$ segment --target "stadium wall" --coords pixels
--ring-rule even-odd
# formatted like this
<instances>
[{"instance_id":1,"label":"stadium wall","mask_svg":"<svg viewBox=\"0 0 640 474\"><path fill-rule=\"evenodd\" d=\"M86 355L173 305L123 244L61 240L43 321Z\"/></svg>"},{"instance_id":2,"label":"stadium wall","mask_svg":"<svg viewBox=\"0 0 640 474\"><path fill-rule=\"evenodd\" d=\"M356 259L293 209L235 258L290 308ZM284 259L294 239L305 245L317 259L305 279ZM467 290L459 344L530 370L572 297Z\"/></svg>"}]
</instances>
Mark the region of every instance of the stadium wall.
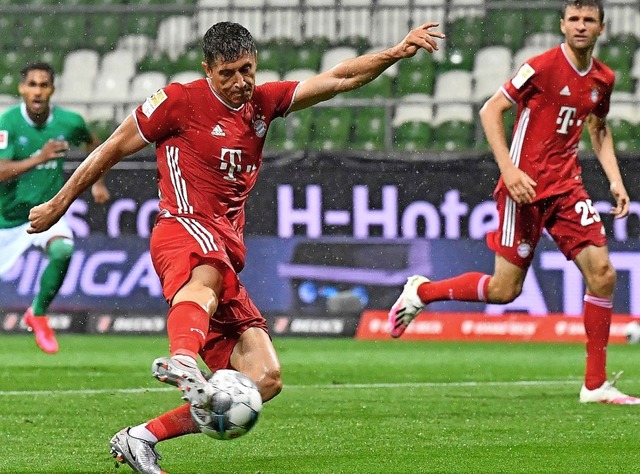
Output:
<instances>
[{"instance_id":1,"label":"stadium wall","mask_svg":"<svg viewBox=\"0 0 640 474\"><path fill-rule=\"evenodd\" d=\"M269 155L247 210L247 266L241 277L258 305L268 316L275 334L383 337L384 311L392 304L407 275L419 272L440 280L468 270L492 271L493 255L484 245L484 235L496 226L496 209L490 197L498 170L488 155L445 161L434 155L374 157L365 154L344 156L320 153ZM132 170L123 165L113 170L107 178L114 197L105 207L95 206L87 194L73 204L69 219L78 239L69 274L52 308L54 324L61 330L97 333L164 333L164 317L167 307L148 255L148 238L157 210L155 173L149 156ZM485 331L496 332L492 337L531 338L531 326L562 318L543 334L577 337L574 326L582 307L583 284L579 272L560 254L551 240L543 238L520 298L506 306L451 302L431 304L430 310L443 316L442 335L425 323L413 337L488 337ZM640 159L626 155L620 162L632 195L631 217L615 222L606 214L611 206L606 181L595 159L583 161L584 180L608 229L612 259L619 272L614 308L618 318L640 317L640 203L632 183L640 182ZM32 299L43 264L43 255L32 249L0 281L0 331L23 331L19 316ZM532 321L523 326L514 313ZM477 326L479 317L492 323Z\"/></svg>"}]
</instances>

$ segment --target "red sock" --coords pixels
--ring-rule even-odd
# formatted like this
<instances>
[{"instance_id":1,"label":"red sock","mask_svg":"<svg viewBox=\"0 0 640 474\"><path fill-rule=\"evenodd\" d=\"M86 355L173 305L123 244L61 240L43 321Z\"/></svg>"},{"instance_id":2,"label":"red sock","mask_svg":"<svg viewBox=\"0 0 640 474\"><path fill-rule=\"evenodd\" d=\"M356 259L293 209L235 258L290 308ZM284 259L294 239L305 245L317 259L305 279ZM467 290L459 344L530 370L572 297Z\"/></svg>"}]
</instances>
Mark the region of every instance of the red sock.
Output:
<instances>
[{"instance_id":1,"label":"red sock","mask_svg":"<svg viewBox=\"0 0 640 474\"><path fill-rule=\"evenodd\" d=\"M197 355L204 344L209 328L209 315L201 306L194 302L180 302L170 308L167 318L167 330L169 341L169 347L171 355L186 355L196 359Z\"/></svg>"},{"instance_id":2,"label":"red sock","mask_svg":"<svg viewBox=\"0 0 640 474\"><path fill-rule=\"evenodd\" d=\"M146 428L160 441L169 439L188 434L197 433L201 433L191 416L189 403L182 406L163 414L147 423Z\"/></svg>"},{"instance_id":3,"label":"red sock","mask_svg":"<svg viewBox=\"0 0 640 474\"><path fill-rule=\"evenodd\" d=\"M585 385L587 389L592 390L600 387L606 380L606 364L607 348L609 336L612 313L612 300L607 298L601 298L586 294L584 298L585 303L583 317L585 330L587 339L586 348L586 358Z\"/></svg>"},{"instance_id":4,"label":"red sock","mask_svg":"<svg viewBox=\"0 0 640 474\"><path fill-rule=\"evenodd\" d=\"M487 297L487 289L491 276L477 272L471 272L449 279L422 284L418 289L418 295L424 303L429 303L435 301L451 300L464 301L486 301Z\"/></svg>"}]
</instances>

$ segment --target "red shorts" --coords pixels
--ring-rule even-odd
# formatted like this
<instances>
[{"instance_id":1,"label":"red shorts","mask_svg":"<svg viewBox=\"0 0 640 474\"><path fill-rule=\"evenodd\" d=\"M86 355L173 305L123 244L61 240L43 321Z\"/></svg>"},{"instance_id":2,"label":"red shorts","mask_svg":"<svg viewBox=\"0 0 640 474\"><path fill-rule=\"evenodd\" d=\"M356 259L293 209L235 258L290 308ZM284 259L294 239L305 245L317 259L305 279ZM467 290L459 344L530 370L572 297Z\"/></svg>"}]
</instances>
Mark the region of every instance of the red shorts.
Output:
<instances>
[{"instance_id":1,"label":"red shorts","mask_svg":"<svg viewBox=\"0 0 640 474\"><path fill-rule=\"evenodd\" d=\"M210 321L209 331L204 345L200 352L200 356L212 372L219 369L230 368L230 356L240 337L248 328L257 327L268 333L268 328L265 320L250 298L244 286L240 285L239 292L231 301L220 305Z\"/></svg>"},{"instance_id":2,"label":"red shorts","mask_svg":"<svg viewBox=\"0 0 640 474\"><path fill-rule=\"evenodd\" d=\"M176 217L159 217L153 229L150 241L150 252L152 261L161 283L164 297L170 304L178 290L190 280L192 269L200 265L206 264L216 267L223 275L223 284L220 298L220 302L229 301L239 292L239 283L237 275L244 265L244 248L231 228L220 225L216 226L190 218Z\"/></svg>"},{"instance_id":3,"label":"red shorts","mask_svg":"<svg viewBox=\"0 0 640 474\"><path fill-rule=\"evenodd\" d=\"M494 252L520 268L527 269L532 260L535 248L545 228L568 260L573 260L581 250L590 245L599 246L606 246L606 233L598 213L594 208L591 200L584 187L577 187L565 193L525 205L516 205L505 189L499 189L495 195L500 221L499 229L487 235L487 244Z\"/></svg>"}]
</instances>

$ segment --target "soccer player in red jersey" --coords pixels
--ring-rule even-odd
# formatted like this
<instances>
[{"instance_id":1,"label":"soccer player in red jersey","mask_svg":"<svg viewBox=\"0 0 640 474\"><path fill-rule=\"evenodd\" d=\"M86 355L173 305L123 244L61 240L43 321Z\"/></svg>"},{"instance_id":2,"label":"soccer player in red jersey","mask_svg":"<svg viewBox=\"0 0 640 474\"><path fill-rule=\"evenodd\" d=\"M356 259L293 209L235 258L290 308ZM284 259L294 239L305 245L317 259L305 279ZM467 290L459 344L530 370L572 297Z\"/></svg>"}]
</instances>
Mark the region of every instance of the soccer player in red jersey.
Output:
<instances>
[{"instance_id":1,"label":"soccer player in red jersey","mask_svg":"<svg viewBox=\"0 0 640 474\"><path fill-rule=\"evenodd\" d=\"M195 363L199 354L211 371L223 368L233 368L246 374L257 384L264 402L276 396L282 387L280 363L268 334L266 322L237 278L245 263L243 232L245 221L245 202L256 181L262 162L262 151L267 130L274 119L329 99L340 93L355 89L371 81L399 60L413 56L421 49L431 52L437 49L436 39L445 37L433 29L438 23L427 23L413 30L398 44L381 52L350 59L303 82L276 82L255 86L257 51L252 35L240 25L223 21L212 26L203 37L205 78L185 85L171 84L153 94L127 118L109 138L84 161L55 197L30 211L30 233L42 232L56 222L77 196L120 160L150 144L155 142L160 196L160 211L151 236L151 258L162 283L163 293L170 306L167 327L171 357L154 360L152 369L155 378L179 387L188 403L143 424L119 432L111 440L112 453L139 473L161 473L155 448L156 442L199 431L190 414L190 408L203 409L210 397L210 387Z\"/></svg>"},{"instance_id":2,"label":"soccer player in red jersey","mask_svg":"<svg viewBox=\"0 0 640 474\"><path fill-rule=\"evenodd\" d=\"M392 337L399 337L427 303L444 300L481 301L496 304L510 303L519 295L537 243L545 228L566 257L576 263L586 282L583 316L587 338L586 372L579 399L584 403L640 404L640 399L623 394L606 379L606 356L616 273L609 259L605 233L601 219L583 185L577 151L582 129L587 125L595 153L608 179L616 205L611 212L616 218L626 217L629 210L629 197L622 180L614 150L611 133L606 122L615 77L613 71L592 56L593 49L604 28L604 11L600 0L570 0L564 4L560 26L566 40L563 44L529 60L486 103L480 113L483 127L501 174L494 193L500 218L499 228L487 236L488 246L496 253L494 274L469 273L434 283L422 276L410 277L401 295L389 312ZM502 117L514 104L518 105L517 117L510 150L507 145Z\"/></svg>"}]
</instances>

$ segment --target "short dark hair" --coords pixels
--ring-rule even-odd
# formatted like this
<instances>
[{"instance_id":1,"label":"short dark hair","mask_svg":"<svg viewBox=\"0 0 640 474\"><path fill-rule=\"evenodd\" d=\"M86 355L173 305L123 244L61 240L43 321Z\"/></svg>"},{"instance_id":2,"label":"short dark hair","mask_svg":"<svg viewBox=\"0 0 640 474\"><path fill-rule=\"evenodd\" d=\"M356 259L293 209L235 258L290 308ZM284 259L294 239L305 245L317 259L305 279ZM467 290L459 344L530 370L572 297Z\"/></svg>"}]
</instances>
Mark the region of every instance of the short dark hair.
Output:
<instances>
[{"instance_id":1,"label":"short dark hair","mask_svg":"<svg viewBox=\"0 0 640 474\"><path fill-rule=\"evenodd\" d=\"M588 7L597 8L599 11L599 19L601 23L604 21L604 11L603 4L601 0L567 0L564 5L562 9L562 18L564 18L568 7L574 7L579 8Z\"/></svg>"},{"instance_id":2,"label":"short dark hair","mask_svg":"<svg viewBox=\"0 0 640 474\"><path fill-rule=\"evenodd\" d=\"M231 22L219 22L210 27L203 37L202 44L205 60L209 65L213 65L217 59L227 62L235 61L244 54L250 54L255 56L257 52L256 44L250 32L240 24Z\"/></svg>"},{"instance_id":3,"label":"short dark hair","mask_svg":"<svg viewBox=\"0 0 640 474\"><path fill-rule=\"evenodd\" d=\"M53 68L49 63L43 62L33 62L25 65L20 71L23 83L25 81L28 75L31 71L38 70L47 72L50 76L52 84L55 78L55 72Z\"/></svg>"}]
</instances>

